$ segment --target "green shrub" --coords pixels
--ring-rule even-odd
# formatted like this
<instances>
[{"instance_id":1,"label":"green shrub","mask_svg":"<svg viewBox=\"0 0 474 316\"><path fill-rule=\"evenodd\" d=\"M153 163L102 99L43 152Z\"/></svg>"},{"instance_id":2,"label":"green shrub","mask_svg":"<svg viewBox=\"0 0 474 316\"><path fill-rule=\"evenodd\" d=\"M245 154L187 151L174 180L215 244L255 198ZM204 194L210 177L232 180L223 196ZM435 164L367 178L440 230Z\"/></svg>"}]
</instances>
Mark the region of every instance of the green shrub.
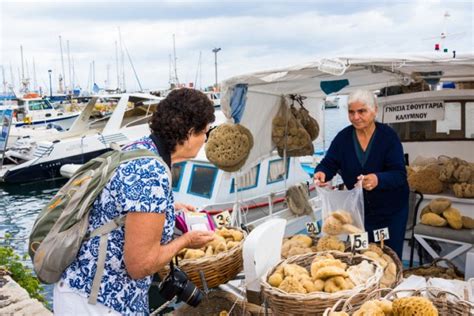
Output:
<instances>
[{"instance_id":1,"label":"green shrub","mask_svg":"<svg viewBox=\"0 0 474 316\"><path fill-rule=\"evenodd\" d=\"M0 267L4 268L11 273L11 277L23 288L28 292L31 298L37 299L45 304L46 304L46 300L42 293L44 289L38 279L34 274L32 270L22 263L21 257L15 253L13 248L9 244L9 237L10 237L7 233L5 236L6 245L0 245ZM23 256L23 261L27 259L27 255Z\"/></svg>"}]
</instances>

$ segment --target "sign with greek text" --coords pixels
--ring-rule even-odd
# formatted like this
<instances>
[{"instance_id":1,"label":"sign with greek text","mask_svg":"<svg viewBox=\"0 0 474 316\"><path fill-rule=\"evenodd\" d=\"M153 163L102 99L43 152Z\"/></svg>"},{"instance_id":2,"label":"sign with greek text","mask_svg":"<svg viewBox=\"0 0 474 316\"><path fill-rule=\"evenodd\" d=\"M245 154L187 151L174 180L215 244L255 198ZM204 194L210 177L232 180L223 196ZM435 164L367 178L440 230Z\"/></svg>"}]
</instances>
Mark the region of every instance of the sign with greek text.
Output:
<instances>
[{"instance_id":1,"label":"sign with greek text","mask_svg":"<svg viewBox=\"0 0 474 316\"><path fill-rule=\"evenodd\" d=\"M445 105L443 101L430 101L428 102L420 102L397 104L388 104L383 106L383 117L382 121L385 123L396 123L412 121L420 121L443 120L445 116Z\"/></svg>"}]
</instances>

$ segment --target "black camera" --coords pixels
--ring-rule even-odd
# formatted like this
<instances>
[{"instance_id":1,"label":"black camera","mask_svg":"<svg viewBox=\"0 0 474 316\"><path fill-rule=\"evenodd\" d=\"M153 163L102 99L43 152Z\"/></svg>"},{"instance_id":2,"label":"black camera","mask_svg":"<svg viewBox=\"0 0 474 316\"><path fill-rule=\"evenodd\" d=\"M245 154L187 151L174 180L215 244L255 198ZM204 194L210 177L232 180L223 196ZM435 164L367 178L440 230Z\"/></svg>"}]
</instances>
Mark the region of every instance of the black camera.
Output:
<instances>
[{"instance_id":1,"label":"black camera","mask_svg":"<svg viewBox=\"0 0 474 316\"><path fill-rule=\"evenodd\" d=\"M201 301L203 297L202 291L191 282L188 278L185 272L177 267L176 268L172 262L170 264L170 273L166 277L161 283L159 288L159 292L163 298L169 301L173 299L176 296L178 300L182 301L194 307L196 307Z\"/></svg>"}]
</instances>

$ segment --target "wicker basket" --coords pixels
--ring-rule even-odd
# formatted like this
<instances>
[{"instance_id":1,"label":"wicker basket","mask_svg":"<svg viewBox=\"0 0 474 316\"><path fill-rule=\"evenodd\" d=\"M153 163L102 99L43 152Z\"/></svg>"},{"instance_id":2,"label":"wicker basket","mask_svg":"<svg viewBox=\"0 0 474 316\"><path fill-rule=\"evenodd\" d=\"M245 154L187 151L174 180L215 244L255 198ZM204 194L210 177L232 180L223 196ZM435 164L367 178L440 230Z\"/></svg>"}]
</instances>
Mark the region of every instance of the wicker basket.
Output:
<instances>
[{"instance_id":1,"label":"wicker basket","mask_svg":"<svg viewBox=\"0 0 474 316\"><path fill-rule=\"evenodd\" d=\"M252 304L239 298L235 295L231 293L219 290L211 291L201 302L196 308L186 305L174 311L173 315L180 316L190 315L199 316L219 315L220 312L225 311L229 313L228 315L235 316L257 316L265 314L264 307Z\"/></svg>"},{"instance_id":2,"label":"wicker basket","mask_svg":"<svg viewBox=\"0 0 474 316\"><path fill-rule=\"evenodd\" d=\"M333 306L338 300L349 297L356 293L363 293L367 294L378 288L379 281L383 274L383 270L381 266L372 259L358 254L345 253L334 251L327 251L329 252L310 253L291 257L285 260L280 261L279 264L269 271L261 282L265 299L268 303L273 312L277 315L322 315L327 308ZM377 269L374 275L368 279L365 285L360 285L350 290L341 291L334 293L316 292L305 294L291 293L287 293L277 288L271 286L267 281L268 277L273 273L278 265L285 263L290 264L295 263L307 268L309 268L315 256L328 253L332 254L335 258L352 265L359 264L362 260L366 260L376 265Z\"/></svg>"},{"instance_id":3,"label":"wicker basket","mask_svg":"<svg viewBox=\"0 0 474 316\"><path fill-rule=\"evenodd\" d=\"M381 299L386 295L394 290L390 288L383 288L372 291L370 294L364 293L357 293L346 299L342 299L340 300L330 308L327 308L322 316L328 316L334 312L344 312L348 314L352 314L354 312L364 303L370 300ZM357 304L352 303L356 302Z\"/></svg>"},{"instance_id":4,"label":"wicker basket","mask_svg":"<svg viewBox=\"0 0 474 316\"><path fill-rule=\"evenodd\" d=\"M403 276L406 278L411 275L415 275L422 276L426 278L433 277L441 277L447 279L455 279L464 280L464 276L462 272L460 272L456 266L449 260L444 258L438 258L429 264L420 267L410 268L403 271ZM438 276L441 274L446 274L450 270L451 277L450 278L446 275L442 276ZM445 263L449 268L439 266L440 263Z\"/></svg>"},{"instance_id":5,"label":"wicker basket","mask_svg":"<svg viewBox=\"0 0 474 316\"><path fill-rule=\"evenodd\" d=\"M435 306L438 309L439 315L460 316L467 316L474 315L474 304L468 301L464 300L460 298L456 295L452 293L439 288L431 287L421 288L423 289L413 290L403 290L393 291L386 296L385 299L393 300L401 296L400 294L412 296L422 296L430 300Z\"/></svg>"},{"instance_id":6,"label":"wicker basket","mask_svg":"<svg viewBox=\"0 0 474 316\"><path fill-rule=\"evenodd\" d=\"M391 288L395 288L398 284L400 284L403 278L403 264L402 262L394 250L389 247L385 245L384 246L382 250L385 254L386 254L391 257L395 264L397 268L397 273L395 282L391 285ZM350 252L350 248L346 248L346 252Z\"/></svg>"},{"instance_id":7,"label":"wicker basket","mask_svg":"<svg viewBox=\"0 0 474 316\"><path fill-rule=\"evenodd\" d=\"M179 261L179 266L187 275L192 282L202 290L204 287L201 280L200 272L203 273L208 288L213 288L232 280L243 268L242 248L245 237L237 246L228 251L217 254L209 257L205 257L197 259L186 259ZM170 267L165 266L159 273L162 278L167 275ZM246 237L246 232L238 228L230 227L233 229L241 231Z\"/></svg>"},{"instance_id":8,"label":"wicker basket","mask_svg":"<svg viewBox=\"0 0 474 316\"><path fill-rule=\"evenodd\" d=\"M360 306L355 306L353 302L359 303L361 299L364 303L370 300L378 299L392 301L396 298L410 296L421 296L426 298L432 302L438 310L439 315L462 316L467 316L474 315L474 304L460 298L454 294L435 287L427 287L417 290L399 290L395 291L391 289L378 289L367 295L362 293L356 294L346 300L340 300L331 308L326 309L324 316L329 316L334 312L344 312L350 315L357 311Z\"/></svg>"}]
</instances>

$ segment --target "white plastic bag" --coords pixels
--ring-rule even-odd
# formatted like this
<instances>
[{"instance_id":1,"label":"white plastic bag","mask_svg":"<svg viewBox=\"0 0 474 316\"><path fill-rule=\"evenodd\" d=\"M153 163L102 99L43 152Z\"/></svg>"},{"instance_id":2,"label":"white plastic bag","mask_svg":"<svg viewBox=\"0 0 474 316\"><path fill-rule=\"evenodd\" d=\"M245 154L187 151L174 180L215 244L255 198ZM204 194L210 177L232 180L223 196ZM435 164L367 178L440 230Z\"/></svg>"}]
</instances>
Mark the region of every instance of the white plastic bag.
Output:
<instances>
[{"instance_id":1,"label":"white plastic bag","mask_svg":"<svg viewBox=\"0 0 474 316\"><path fill-rule=\"evenodd\" d=\"M322 215L323 221L322 232L328 235L354 234L365 232L364 223L364 209L363 190L361 184L357 183L352 190L333 190L328 188L315 186L322 203Z\"/></svg>"}]
</instances>

